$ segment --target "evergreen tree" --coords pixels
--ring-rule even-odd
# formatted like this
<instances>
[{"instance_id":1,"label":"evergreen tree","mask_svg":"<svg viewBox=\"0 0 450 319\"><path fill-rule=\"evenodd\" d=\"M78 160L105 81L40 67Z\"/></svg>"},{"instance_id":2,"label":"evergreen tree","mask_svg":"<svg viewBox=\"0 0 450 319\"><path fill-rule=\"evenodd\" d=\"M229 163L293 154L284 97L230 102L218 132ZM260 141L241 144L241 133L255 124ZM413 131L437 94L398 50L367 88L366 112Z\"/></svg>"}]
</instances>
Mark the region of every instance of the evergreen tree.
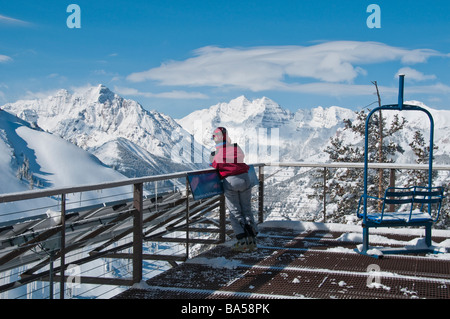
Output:
<instances>
[{"instance_id":1,"label":"evergreen tree","mask_svg":"<svg viewBox=\"0 0 450 319\"><path fill-rule=\"evenodd\" d=\"M413 140L409 145L416 156L415 160L416 164L429 164L429 158L430 146L425 146L425 140L422 133L419 131L415 131L413 138ZM407 186L413 186L417 185L422 186L428 186L428 170L410 170L407 175L408 177L407 182ZM437 177L437 171L433 172L433 177ZM437 150L438 148L435 144L433 150Z\"/></svg>"},{"instance_id":2,"label":"evergreen tree","mask_svg":"<svg viewBox=\"0 0 450 319\"><path fill-rule=\"evenodd\" d=\"M24 180L28 182L30 186L30 189L33 189L34 181L34 179L32 171L31 171L29 159L25 156L24 155L24 159L22 163L18 168L16 174L17 178L21 179L19 180Z\"/></svg>"},{"instance_id":3,"label":"evergreen tree","mask_svg":"<svg viewBox=\"0 0 450 319\"><path fill-rule=\"evenodd\" d=\"M356 211L359 199L362 194L363 180L363 173L362 169L340 168L335 170L332 178L328 180L328 186L330 201L337 204L337 210L333 216L333 222L345 222L345 215L353 214ZM381 162L388 163L393 162L394 155L398 152L403 153L401 146L394 142L391 137L398 131L402 129L407 121L403 118L400 120L397 114L389 126L386 124L386 119L382 116L381 111L373 114L369 123L368 158L369 162ZM352 121L348 119L344 120L345 126L343 130L354 134L360 143L345 145L342 133L330 139L330 146L324 151L329 154L330 161L335 162L364 162L364 148L361 144L365 134L365 123L368 115L364 110L356 113L356 120ZM368 194L377 195L379 189L385 189L388 184L389 177L387 171L380 174L374 174L370 173L368 177Z\"/></svg>"},{"instance_id":4,"label":"evergreen tree","mask_svg":"<svg viewBox=\"0 0 450 319\"><path fill-rule=\"evenodd\" d=\"M413 138L413 140L409 145L416 156L415 162L418 164L429 164L429 155L430 147L429 145L425 146L426 144L423 134L419 131L415 131ZM428 186L428 169L424 170L408 170L407 175L406 186ZM444 198L441 209L441 213L438 221L435 227L438 228L448 228L448 225L450 225L449 204L447 198ZM432 175L433 181L438 175L437 171L433 171ZM437 150L438 146L434 145L432 150Z\"/></svg>"}]
</instances>

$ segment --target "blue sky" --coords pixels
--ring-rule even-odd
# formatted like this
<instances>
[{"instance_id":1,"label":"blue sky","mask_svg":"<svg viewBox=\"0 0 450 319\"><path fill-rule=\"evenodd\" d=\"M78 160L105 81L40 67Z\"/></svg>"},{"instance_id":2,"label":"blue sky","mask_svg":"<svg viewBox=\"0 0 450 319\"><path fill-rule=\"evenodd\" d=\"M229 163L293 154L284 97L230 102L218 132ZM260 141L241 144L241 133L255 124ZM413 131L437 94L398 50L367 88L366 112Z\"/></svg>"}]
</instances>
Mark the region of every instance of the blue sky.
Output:
<instances>
[{"instance_id":1,"label":"blue sky","mask_svg":"<svg viewBox=\"0 0 450 319\"><path fill-rule=\"evenodd\" d=\"M195 110L244 95L250 99L267 96L289 110L334 105L359 109L376 101L372 81L378 81L383 104L397 103L398 72L406 73L405 100L419 100L434 108L450 110L450 0L408 1L321 0L239 1L232 0L112 1L94 0L10 1L0 0L0 105L20 99L43 97L63 88L71 90L89 85L103 84L124 97L136 100L148 109L155 109L178 119ZM66 12L71 3L80 7L80 28L69 28L66 21L74 11ZM373 11L367 12L369 4L379 5L380 28L369 28L367 22Z\"/></svg>"}]
</instances>

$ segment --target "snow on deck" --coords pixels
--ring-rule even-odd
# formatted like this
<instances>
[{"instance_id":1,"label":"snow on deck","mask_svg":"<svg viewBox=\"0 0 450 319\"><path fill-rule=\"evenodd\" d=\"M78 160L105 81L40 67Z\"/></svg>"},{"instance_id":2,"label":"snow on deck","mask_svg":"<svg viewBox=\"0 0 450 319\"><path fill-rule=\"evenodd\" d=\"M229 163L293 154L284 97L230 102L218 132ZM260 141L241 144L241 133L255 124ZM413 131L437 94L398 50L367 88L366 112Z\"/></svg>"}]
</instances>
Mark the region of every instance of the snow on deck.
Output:
<instances>
[{"instance_id":1,"label":"snow on deck","mask_svg":"<svg viewBox=\"0 0 450 319\"><path fill-rule=\"evenodd\" d=\"M361 226L283 221L269 221L260 225L260 233L258 237L258 250L253 252L236 252L231 249L232 241L217 246L191 259L116 296L117 299L253 299L329 298L342 299L364 298L397 299L421 298L450 299L450 231L433 230L433 244L440 253L424 255L387 255L380 259L359 254L354 250L362 243ZM370 238L370 245L388 247L421 246L424 231L420 229L374 229Z\"/></svg>"}]
</instances>

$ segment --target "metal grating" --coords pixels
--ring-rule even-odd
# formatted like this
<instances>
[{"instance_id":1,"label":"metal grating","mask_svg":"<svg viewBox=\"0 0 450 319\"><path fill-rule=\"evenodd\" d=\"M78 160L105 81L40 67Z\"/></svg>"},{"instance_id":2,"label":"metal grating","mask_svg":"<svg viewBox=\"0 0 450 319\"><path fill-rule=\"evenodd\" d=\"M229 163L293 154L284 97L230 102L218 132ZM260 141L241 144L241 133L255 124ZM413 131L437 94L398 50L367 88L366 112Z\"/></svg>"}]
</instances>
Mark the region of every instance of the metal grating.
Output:
<instances>
[{"instance_id":1,"label":"metal grating","mask_svg":"<svg viewBox=\"0 0 450 319\"><path fill-rule=\"evenodd\" d=\"M116 296L117 299L181 299L280 298L323 298L346 299L406 299L417 298L450 299L450 261L427 256L414 256L390 255L378 260L352 251L360 243L337 240L343 233L318 231L304 232L295 232L291 230L271 228L260 233L258 243L260 248L254 252L233 252L228 243L218 246L194 258L147 281L149 289L130 289ZM402 235L400 240L410 240L413 238ZM379 267L379 273L370 272L374 267ZM387 235L391 240L396 236Z\"/></svg>"}]
</instances>

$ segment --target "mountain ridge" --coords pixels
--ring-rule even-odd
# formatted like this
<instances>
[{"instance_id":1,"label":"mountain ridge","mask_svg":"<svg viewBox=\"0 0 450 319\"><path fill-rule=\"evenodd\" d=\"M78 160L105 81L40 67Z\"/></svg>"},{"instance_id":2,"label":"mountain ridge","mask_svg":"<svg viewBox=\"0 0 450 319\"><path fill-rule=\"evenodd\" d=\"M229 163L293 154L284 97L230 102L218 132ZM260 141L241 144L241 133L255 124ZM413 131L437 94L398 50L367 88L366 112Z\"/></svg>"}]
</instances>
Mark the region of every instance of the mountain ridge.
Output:
<instances>
[{"instance_id":1,"label":"mountain ridge","mask_svg":"<svg viewBox=\"0 0 450 319\"><path fill-rule=\"evenodd\" d=\"M136 166L125 163L124 170L120 171L129 177L136 177L141 172L152 174L169 173L172 169L183 170L199 169L202 163L194 163L184 160L183 156L172 151L183 139L187 139L189 134L169 116L153 110L147 111L136 101L122 98L103 85L84 88L71 93L64 89L58 91L56 95L42 99L30 100L20 100L13 103L5 104L2 108L35 125L47 131L60 136L74 144L97 156L101 161L110 166L116 166L121 160L118 154L105 154L102 150L113 144L122 150L121 154L127 150L135 153L128 158L140 158L139 164L133 160ZM166 163L161 170L157 162L167 162L167 158L173 159L177 164L170 168ZM124 147L124 139L133 144L132 148ZM141 165L148 165L148 170L139 170ZM196 148L201 148L197 144Z\"/></svg>"},{"instance_id":2,"label":"mountain ridge","mask_svg":"<svg viewBox=\"0 0 450 319\"><path fill-rule=\"evenodd\" d=\"M198 142L213 148L213 143L210 136L215 127L222 126L227 128L232 139L241 144L256 144L247 148L249 155L255 162L266 161L299 161L308 159L312 156L316 156L316 159L321 159L321 152L316 149L318 144L324 145L342 124L343 118L354 118L355 113L351 110L335 106L324 108L320 106L311 110L302 109L292 112L283 108L274 101L266 97L250 101L245 96L241 96L228 102L219 103L207 108L195 111L183 118L176 121L196 138ZM278 148L278 153L266 155L252 153L251 150L260 149L260 146L265 147L272 149ZM251 111L247 110L252 107Z\"/></svg>"},{"instance_id":3,"label":"mountain ridge","mask_svg":"<svg viewBox=\"0 0 450 319\"><path fill-rule=\"evenodd\" d=\"M327 157L323 151L329 143L330 138L338 134L343 134L344 119L354 120L356 115L355 111L340 106L318 107L307 109L298 108L295 112L285 109L267 96L251 100L242 95L227 102L223 102L195 111L180 119L176 119L157 111L145 109L136 101L123 98L102 84L78 90L72 93L64 89L44 99L26 100L5 104L2 108L11 112L35 126L58 135L95 155L103 162L130 177L155 174L168 173L175 171L197 169L207 167L209 149L215 147L210 135L216 126L223 126L227 128L232 139L245 147L248 162L305 161L327 162ZM436 158L441 162L450 157L450 140L445 132L450 131L450 111L434 110L417 101L404 102L425 107L436 115L436 142L441 146ZM403 112L409 123L401 137L404 141L413 130L427 129L423 120L415 115ZM200 154L201 161L196 163L192 158L191 149ZM391 119L390 111L384 115Z\"/></svg>"}]
</instances>

